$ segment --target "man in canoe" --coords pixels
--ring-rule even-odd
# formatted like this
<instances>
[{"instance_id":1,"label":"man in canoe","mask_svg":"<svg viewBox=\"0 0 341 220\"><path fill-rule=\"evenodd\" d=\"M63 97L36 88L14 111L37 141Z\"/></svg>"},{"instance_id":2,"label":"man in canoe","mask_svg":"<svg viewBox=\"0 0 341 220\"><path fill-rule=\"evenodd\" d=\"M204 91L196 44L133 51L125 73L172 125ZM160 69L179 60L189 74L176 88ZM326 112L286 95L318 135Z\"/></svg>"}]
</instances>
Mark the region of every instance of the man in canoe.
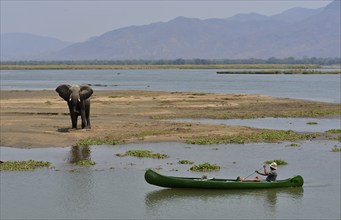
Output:
<instances>
[{"instance_id":1,"label":"man in canoe","mask_svg":"<svg viewBox=\"0 0 341 220\"><path fill-rule=\"evenodd\" d=\"M266 167L266 165L263 166L264 172L265 173L259 172L257 169L255 172L261 175L266 176L267 176L265 180L261 179L260 177L256 176L256 178L252 179L240 178L240 181L245 182L257 182L264 181L271 182L276 181L277 175L277 171L276 173L277 168L277 164L274 162L273 162L269 165L270 169L270 172L267 172Z\"/></svg>"}]
</instances>

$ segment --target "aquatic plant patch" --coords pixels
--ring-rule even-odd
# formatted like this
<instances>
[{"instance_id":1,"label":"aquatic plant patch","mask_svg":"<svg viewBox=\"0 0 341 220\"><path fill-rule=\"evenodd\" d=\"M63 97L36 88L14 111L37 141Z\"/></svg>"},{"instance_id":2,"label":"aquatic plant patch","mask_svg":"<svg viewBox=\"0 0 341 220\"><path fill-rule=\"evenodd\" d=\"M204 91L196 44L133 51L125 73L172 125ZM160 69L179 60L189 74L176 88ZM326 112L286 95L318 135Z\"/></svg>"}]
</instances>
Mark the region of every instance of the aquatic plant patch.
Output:
<instances>
[{"instance_id":1,"label":"aquatic plant patch","mask_svg":"<svg viewBox=\"0 0 341 220\"><path fill-rule=\"evenodd\" d=\"M330 139L339 140L337 141L341 142L341 129L329 129L331 130L327 130L326 133L328 134L330 135L328 135Z\"/></svg>"},{"instance_id":2,"label":"aquatic plant patch","mask_svg":"<svg viewBox=\"0 0 341 220\"><path fill-rule=\"evenodd\" d=\"M221 169L222 168L218 165L217 164L203 163L204 164L195 165L190 168L191 171L200 172L204 172L217 171Z\"/></svg>"},{"instance_id":3,"label":"aquatic plant patch","mask_svg":"<svg viewBox=\"0 0 341 220\"><path fill-rule=\"evenodd\" d=\"M325 131L328 133L341 133L341 129L331 129L329 130Z\"/></svg>"},{"instance_id":4,"label":"aquatic plant patch","mask_svg":"<svg viewBox=\"0 0 341 220\"><path fill-rule=\"evenodd\" d=\"M79 146L83 146L100 145L116 145L121 144L124 142L115 139L109 138L86 138L78 141L76 145Z\"/></svg>"},{"instance_id":5,"label":"aquatic plant patch","mask_svg":"<svg viewBox=\"0 0 341 220\"><path fill-rule=\"evenodd\" d=\"M0 171L28 171L33 170L39 168L46 168L50 167L51 163L46 161L39 161L30 160L26 161L7 161L0 164Z\"/></svg>"},{"instance_id":6,"label":"aquatic plant patch","mask_svg":"<svg viewBox=\"0 0 341 220\"><path fill-rule=\"evenodd\" d=\"M317 125L319 123L315 122L308 122L305 124L312 125Z\"/></svg>"},{"instance_id":7,"label":"aquatic plant patch","mask_svg":"<svg viewBox=\"0 0 341 220\"><path fill-rule=\"evenodd\" d=\"M280 159L274 159L276 160L271 160L265 161L265 164L271 164L273 162L277 163L277 165L285 165L289 164L285 161Z\"/></svg>"},{"instance_id":8,"label":"aquatic plant patch","mask_svg":"<svg viewBox=\"0 0 341 220\"><path fill-rule=\"evenodd\" d=\"M85 160L81 160L75 163L76 165L83 166L92 166L96 164L95 162L87 159Z\"/></svg>"},{"instance_id":9,"label":"aquatic plant patch","mask_svg":"<svg viewBox=\"0 0 341 220\"><path fill-rule=\"evenodd\" d=\"M194 164L194 162L193 161L185 160L181 160L177 162L179 163L177 164Z\"/></svg>"},{"instance_id":10,"label":"aquatic plant patch","mask_svg":"<svg viewBox=\"0 0 341 220\"><path fill-rule=\"evenodd\" d=\"M334 146L331 151L334 152L341 152L341 147Z\"/></svg>"},{"instance_id":11,"label":"aquatic plant patch","mask_svg":"<svg viewBox=\"0 0 341 220\"><path fill-rule=\"evenodd\" d=\"M285 146L290 147L300 147L301 145L296 143L292 143L288 145Z\"/></svg>"},{"instance_id":12,"label":"aquatic plant patch","mask_svg":"<svg viewBox=\"0 0 341 220\"><path fill-rule=\"evenodd\" d=\"M253 143L266 142L271 143L281 141L287 141L308 140L314 138L318 136L318 134L301 134L290 130L286 131L282 130L266 130L260 133L246 134L237 135L221 136L214 136L200 137L189 139L185 141L187 144L210 145L208 144L232 144L232 143L236 144Z\"/></svg>"},{"instance_id":13,"label":"aquatic plant patch","mask_svg":"<svg viewBox=\"0 0 341 220\"><path fill-rule=\"evenodd\" d=\"M169 156L165 154L155 153L149 150L130 150L125 153L126 154L120 155L122 154L116 154L116 156L131 156L141 158L148 158L161 159L168 158Z\"/></svg>"}]
</instances>

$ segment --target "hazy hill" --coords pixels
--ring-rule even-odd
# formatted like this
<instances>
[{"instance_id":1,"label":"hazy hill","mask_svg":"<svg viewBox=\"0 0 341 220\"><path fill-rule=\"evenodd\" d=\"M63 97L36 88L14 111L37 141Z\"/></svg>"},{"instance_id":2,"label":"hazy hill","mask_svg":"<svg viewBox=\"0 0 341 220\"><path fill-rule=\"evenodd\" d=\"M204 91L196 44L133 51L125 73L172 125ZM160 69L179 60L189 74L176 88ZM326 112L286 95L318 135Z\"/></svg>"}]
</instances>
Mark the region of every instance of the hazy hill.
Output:
<instances>
[{"instance_id":1,"label":"hazy hill","mask_svg":"<svg viewBox=\"0 0 341 220\"><path fill-rule=\"evenodd\" d=\"M23 33L10 33L6 34L1 34L1 60L9 60L30 59L36 57L36 56L48 53L52 51L57 51L62 49L72 44L72 43L59 40L54 38L39 36L31 34Z\"/></svg>"},{"instance_id":2,"label":"hazy hill","mask_svg":"<svg viewBox=\"0 0 341 220\"><path fill-rule=\"evenodd\" d=\"M280 58L293 57L300 58L304 56L313 57L340 57L340 1L334 1L324 8L314 9L294 8L273 16L266 16L254 13L248 14L241 14L225 19L208 19L204 20L193 18L179 17L167 22L161 22L140 26L131 26L110 31L81 43L76 43L49 55L35 56L35 59L68 60L101 59L157 59L200 58L208 59L219 58L227 58L231 59L240 58L266 58L273 57Z\"/></svg>"}]
</instances>

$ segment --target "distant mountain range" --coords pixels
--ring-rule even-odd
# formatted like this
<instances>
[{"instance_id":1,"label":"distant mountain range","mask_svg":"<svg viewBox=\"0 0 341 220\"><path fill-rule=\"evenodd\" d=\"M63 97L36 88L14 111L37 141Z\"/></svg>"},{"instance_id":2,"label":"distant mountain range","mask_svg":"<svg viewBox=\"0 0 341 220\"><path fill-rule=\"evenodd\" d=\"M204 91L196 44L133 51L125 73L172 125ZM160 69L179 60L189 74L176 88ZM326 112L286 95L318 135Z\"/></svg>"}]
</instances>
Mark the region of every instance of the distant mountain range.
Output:
<instances>
[{"instance_id":1,"label":"distant mountain range","mask_svg":"<svg viewBox=\"0 0 341 220\"><path fill-rule=\"evenodd\" d=\"M30 60L35 59L51 53L51 52L60 50L68 46L72 45L72 43L59 40L55 38L39 36L31 34L23 33L10 33L6 34L1 34L1 60Z\"/></svg>"},{"instance_id":2,"label":"distant mountain range","mask_svg":"<svg viewBox=\"0 0 341 220\"><path fill-rule=\"evenodd\" d=\"M341 8L339 0L335 0L324 8L316 9L293 8L275 16L266 16L254 13L246 14L240 14L224 19L208 19L204 20L193 18L179 17L167 22L160 22L147 25L126 27L107 32L100 36L91 38L87 41L73 44L54 39L24 34L1 34L1 60L89 60L108 60L145 59L143 60L174 59L180 58L187 59L199 58L204 59L238 59L259 58L266 59L270 57L283 58L290 57L301 58L305 56L310 57L341 57L340 32L340 12Z\"/></svg>"}]
</instances>

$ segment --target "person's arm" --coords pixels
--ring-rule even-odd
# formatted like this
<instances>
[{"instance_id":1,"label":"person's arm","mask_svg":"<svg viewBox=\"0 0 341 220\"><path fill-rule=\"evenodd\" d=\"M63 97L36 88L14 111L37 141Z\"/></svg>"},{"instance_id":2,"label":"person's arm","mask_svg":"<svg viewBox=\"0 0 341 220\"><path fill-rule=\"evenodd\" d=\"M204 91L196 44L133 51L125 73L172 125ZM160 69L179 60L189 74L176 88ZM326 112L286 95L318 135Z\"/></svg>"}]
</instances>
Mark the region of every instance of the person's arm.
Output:
<instances>
[{"instance_id":1,"label":"person's arm","mask_svg":"<svg viewBox=\"0 0 341 220\"><path fill-rule=\"evenodd\" d=\"M268 173L266 169L266 165L263 166L264 170L264 173L262 173L258 171L256 171L257 173L261 175L266 176L268 175Z\"/></svg>"}]
</instances>

